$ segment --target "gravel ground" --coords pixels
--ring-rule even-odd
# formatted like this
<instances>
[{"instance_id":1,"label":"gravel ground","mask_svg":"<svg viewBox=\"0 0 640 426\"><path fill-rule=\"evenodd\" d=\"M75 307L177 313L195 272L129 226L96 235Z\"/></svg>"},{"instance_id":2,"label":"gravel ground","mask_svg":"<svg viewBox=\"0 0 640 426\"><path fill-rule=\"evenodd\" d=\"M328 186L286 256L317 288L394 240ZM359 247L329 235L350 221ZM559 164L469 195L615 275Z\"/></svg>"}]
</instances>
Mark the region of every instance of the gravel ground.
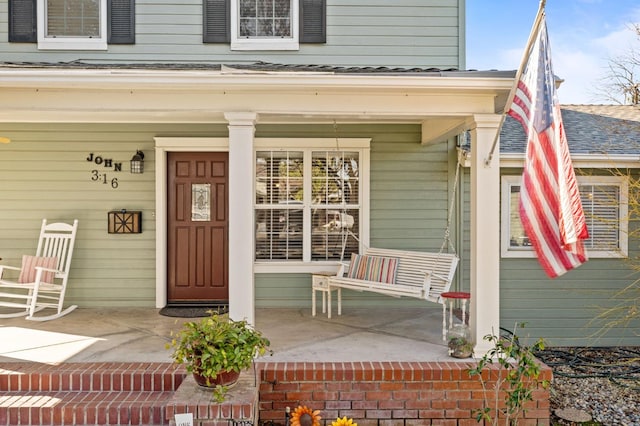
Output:
<instances>
[{"instance_id":1,"label":"gravel ground","mask_svg":"<svg viewBox=\"0 0 640 426\"><path fill-rule=\"evenodd\" d=\"M627 348L619 347L615 348L551 348L541 352L538 357L553 369L554 377L551 387L551 425L566 425L577 424L557 417L556 412L560 409L575 409L591 415L593 422L583 424L620 425L625 426L640 425L640 347Z\"/></svg>"}]
</instances>

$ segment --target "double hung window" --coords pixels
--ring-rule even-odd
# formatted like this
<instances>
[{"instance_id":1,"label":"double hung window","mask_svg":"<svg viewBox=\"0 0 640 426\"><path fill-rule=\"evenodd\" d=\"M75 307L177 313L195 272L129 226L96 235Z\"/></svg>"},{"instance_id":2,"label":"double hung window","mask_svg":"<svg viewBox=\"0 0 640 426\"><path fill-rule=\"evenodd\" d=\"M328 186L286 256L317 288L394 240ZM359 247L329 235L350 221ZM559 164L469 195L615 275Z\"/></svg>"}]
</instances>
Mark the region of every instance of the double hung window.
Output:
<instances>
[{"instance_id":1,"label":"double hung window","mask_svg":"<svg viewBox=\"0 0 640 426\"><path fill-rule=\"evenodd\" d=\"M589 239L584 242L589 257L626 257L628 252L627 236L628 222L628 181L625 177L607 176L577 176L581 200L589 233ZM502 176L502 257L534 257L535 253L520 221L519 206L521 176Z\"/></svg>"},{"instance_id":2,"label":"double hung window","mask_svg":"<svg viewBox=\"0 0 640 426\"><path fill-rule=\"evenodd\" d=\"M295 50L299 49L298 30L298 0L232 0L231 7L231 48L235 50L249 49L254 50L266 49L273 50Z\"/></svg>"},{"instance_id":3,"label":"double hung window","mask_svg":"<svg viewBox=\"0 0 640 426\"><path fill-rule=\"evenodd\" d=\"M38 49L65 49L102 50L107 49L107 0L38 0Z\"/></svg>"},{"instance_id":4,"label":"double hung window","mask_svg":"<svg viewBox=\"0 0 640 426\"><path fill-rule=\"evenodd\" d=\"M351 252L357 252L363 229L367 226L368 216L365 199L368 186L368 139L365 143L352 142L352 147L331 148L319 146L304 148L274 149L258 148L255 155L255 256L256 262L283 262L288 263L303 262L334 261L350 257Z\"/></svg>"}]
</instances>

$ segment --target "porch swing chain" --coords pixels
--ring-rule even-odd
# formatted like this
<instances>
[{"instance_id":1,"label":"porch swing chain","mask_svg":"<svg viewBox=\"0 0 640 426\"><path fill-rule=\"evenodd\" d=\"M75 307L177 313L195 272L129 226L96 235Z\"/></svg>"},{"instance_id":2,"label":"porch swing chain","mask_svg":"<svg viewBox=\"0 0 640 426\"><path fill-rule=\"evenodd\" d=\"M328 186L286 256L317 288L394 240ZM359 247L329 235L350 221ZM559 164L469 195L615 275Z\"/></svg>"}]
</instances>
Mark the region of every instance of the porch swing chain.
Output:
<instances>
[{"instance_id":1,"label":"porch swing chain","mask_svg":"<svg viewBox=\"0 0 640 426\"><path fill-rule=\"evenodd\" d=\"M347 240L349 236L353 237L356 242L360 243L359 238L349 229L345 226L341 226L341 234L342 244L341 249L340 262L343 262L346 248ZM334 134L336 146L336 151L340 154L340 148L338 132L338 127L337 122L334 118L333 123ZM342 214L346 217L347 213L346 204L343 198L342 207ZM344 191L343 194L344 197ZM342 217L341 220L342 223Z\"/></svg>"},{"instance_id":2,"label":"porch swing chain","mask_svg":"<svg viewBox=\"0 0 640 426\"><path fill-rule=\"evenodd\" d=\"M438 253L439 254L443 253L447 245L451 250L452 254L457 255L457 252L451 238L451 223L455 204L460 171L460 161L456 159L456 169L448 212L446 225L443 242ZM349 236L353 237L356 242L360 243L359 238L349 229L342 227L342 245L341 249L340 262L343 262L345 253L347 240ZM336 151L340 150L337 125L336 120L334 120L333 125L336 143ZM343 214L347 213L345 204L343 202Z\"/></svg>"},{"instance_id":3,"label":"porch swing chain","mask_svg":"<svg viewBox=\"0 0 640 426\"><path fill-rule=\"evenodd\" d=\"M456 250L451 240L450 235L451 224L453 212L455 204L458 182L459 178L460 166L460 161L456 159L456 171L454 181L449 208L446 226L444 234L444 239L441 247L439 253L442 253L447 245L448 245L454 255L458 255L457 254Z\"/></svg>"}]
</instances>

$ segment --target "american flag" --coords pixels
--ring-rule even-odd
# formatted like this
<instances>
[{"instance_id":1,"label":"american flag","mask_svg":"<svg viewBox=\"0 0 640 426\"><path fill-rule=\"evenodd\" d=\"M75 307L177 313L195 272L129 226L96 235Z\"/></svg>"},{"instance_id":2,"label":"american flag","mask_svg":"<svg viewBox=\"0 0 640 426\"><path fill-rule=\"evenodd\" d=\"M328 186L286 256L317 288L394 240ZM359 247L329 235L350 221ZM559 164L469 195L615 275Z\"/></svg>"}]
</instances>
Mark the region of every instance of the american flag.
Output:
<instances>
[{"instance_id":1,"label":"american flag","mask_svg":"<svg viewBox=\"0 0 640 426\"><path fill-rule=\"evenodd\" d=\"M577 183L569 151L556 92L546 25L543 14L533 47L529 50L525 68L517 83L512 105L508 113L522 124L528 139L520 195L519 207L522 224L536 252L539 262L549 277L554 278L586 262L587 258L582 240L589 237Z\"/></svg>"}]
</instances>

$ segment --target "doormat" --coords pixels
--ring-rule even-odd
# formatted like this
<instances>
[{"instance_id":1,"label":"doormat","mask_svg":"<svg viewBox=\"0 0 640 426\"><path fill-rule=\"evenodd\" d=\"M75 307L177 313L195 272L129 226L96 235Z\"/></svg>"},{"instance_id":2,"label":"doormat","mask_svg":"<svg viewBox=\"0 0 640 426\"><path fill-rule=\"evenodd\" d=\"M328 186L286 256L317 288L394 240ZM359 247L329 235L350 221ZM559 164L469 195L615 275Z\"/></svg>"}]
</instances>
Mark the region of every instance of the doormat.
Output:
<instances>
[{"instance_id":1,"label":"doormat","mask_svg":"<svg viewBox=\"0 0 640 426\"><path fill-rule=\"evenodd\" d=\"M171 317L194 318L203 317L207 317L211 315L211 311L216 312L219 314L224 314L228 313L228 305L224 304L225 305L203 306L166 306L159 311L160 315Z\"/></svg>"}]
</instances>

